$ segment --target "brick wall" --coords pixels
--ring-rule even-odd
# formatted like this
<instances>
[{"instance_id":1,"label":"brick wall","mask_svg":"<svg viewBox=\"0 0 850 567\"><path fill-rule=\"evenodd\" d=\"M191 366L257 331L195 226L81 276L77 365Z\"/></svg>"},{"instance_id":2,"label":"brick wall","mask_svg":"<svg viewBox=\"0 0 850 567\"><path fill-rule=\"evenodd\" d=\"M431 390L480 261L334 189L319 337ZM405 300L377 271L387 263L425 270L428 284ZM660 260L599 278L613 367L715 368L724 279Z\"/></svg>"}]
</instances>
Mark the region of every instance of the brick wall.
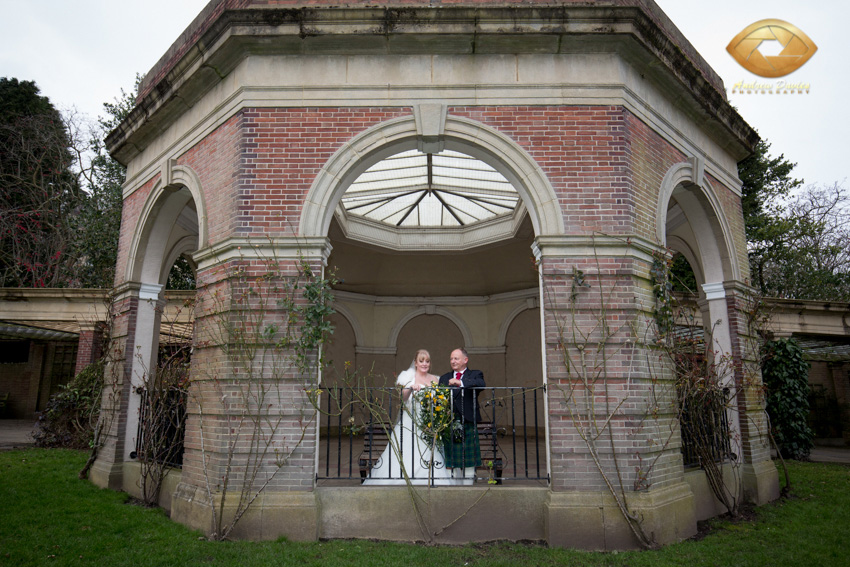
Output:
<instances>
[{"instance_id":1,"label":"brick wall","mask_svg":"<svg viewBox=\"0 0 850 567\"><path fill-rule=\"evenodd\" d=\"M102 329L99 327L91 329L81 329L78 342L77 359L75 369L75 375L82 371L86 367L94 362L101 356L102 350Z\"/></svg>"},{"instance_id":2,"label":"brick wall","mask_svg":"<svg viewBox=\"0 0 850 567\"><path fill-rule=\"evenodd\" d=\"M594 409L587 419L610 425L612 435L600 438L596 454L600 466L612 476L620 467L626 487L661 487L681 478L680 439L670 392L656 388L665 371L651 363L651 351L637 343L653 311L648 264L633 258L556 258L544 257L545 335L550 385L549 396L551 464L554 490L603 490L603 482L568 404L593 400ZM449 114L474 119L512 138L539 164L556 192L568 235L638 236L655 242L658 193L666 171L686 158L624 107L527 106L523 107L449 107ZM342 145L365 130L384 121L411 114L411 108L250 108L242 110L177 160L198 172L204 196L211 244L231 236L273 237L296 231L305 197L321 168ZM223 335L241 327L249 334L272 321L283 325L280 312L258 304L258 298L239 292L269 269L267 264L252 260L232 260L200 271L190 413L184 461L184 482L204 486L203 451L213 460L207 467L217 472L234 439L236 451L247 450L244 432L235 427L247 379L277 389L271 410L280 423L269 442L279 451L297 450L275 478L275 490L297 490L312 486L314 434L303 427L310 408L304 396L303 378L290 370L271 371L280 355L263 349L253 354L272 364L240 367L232 357L233 339ZM126 201L124 221L137 218L140 207L155 182L155 177ZM736 228L743 225L735 195L712 181ZM118 336L131 342L133 307L122 306ZM571 309L573 269L584 271L591 288L581 288L575 307ZM598 348L602 320L610 331L603 357ZM582 357L581 347L597 359L565 365L565 351L576 361ZM128 230L122 234L121 261L126 264ZM261 465L267 473L277 468L269 454ZM284 262L281 269L290 276L295 265ZM262 325L250 317L264 312ZM581 378L594 376L587 386ZM204 413L203 432L198 417Z\"/></svg>"},{"instance_id":3,"label":"brick wall","mask_svg":"<svg viewBox=\"0 0 850 567\"><path fill-rule=\"evenodd\" d=\"M530 154L545 172L557 195L563 211L567 234L582 235L597 233L612 235L634 235L655 241L655 214L661 181L670 167L686 158L625 108L613 106L595 107L580 106L528 107L451 107L448 113L474 119L507 134Z\"/></svg>"},{"instance_id":4,"label":"brick wall","mask_svg":"<svg viewBox=\"0 0 850 567\"><path fill-rule=\"evenodd\" d=\"M410 108L293 108L289 109L246 109L240 113L239 122L241 135L240 171L235 216L235 233L243 235L276 235L291 234L297 230L304 199L320 169L340 146L367 128L396 117L412 114Z\"/></svg>"},{"instance_id":5,"label":"brick wall","mask_svg":"<svg viewBox=\"0 0 850 567\"><path fill-rule=\"evenodd\" d=\"M836 391L832 376L832 370L830 364L825 361L810 361L810 369L808 375L809 386L821 386L830 396L836 396Z\"/></svg>"},{"instance_id":6,"label":"brick wall","mask_svg":"<svg viewBox=\"0 0 850 567\"><path fill-rule=\"evenodd\" d=\"M655 211L662 178L671 166L686 158L623 107L540 107L450 107L449 113L477 120L510 136L540 164L556 192L563 210L567 233L576 235L594 233L634 235L655 241ZM231 234L272 236L290 234L298 226L304 197L322 166L341 145L364 130L386 120L410 114L410 108L291 108L283 109L245 109L179 158L179 163L191 166L199 175L203 188L211 243ZM712 187L720 197L733 231L744 225L737 196L713 179ZM138 219L140 205L134 206L155 179L132 195L133 203L125 203L125 218ZM739 264L746 268L746 247L736 241Z\"/></svg>"},{"instance_id":7,"label":"brick wall","mask_svg":"<svg viewBox=\"0 0 850 567\"><path fill-rule=\"evenodd\" d=\"M215 484L224 476L228 455L233 454L242 461L235 469L231 489L240 490L248 453L259 457L257 483L262 483L272 476L269 491L312 490L314 474L314 456L317 445L315 412L304 390L313 386L314 377L300 372L292 349L282 345L288 330L296 331L298 321L290 321L286 310L280 308L280 301L289 298L297 304L303 303L302 291L291 287L300 274L297 260L270 259L264 260L236 259L200 272L196 322L196 345L193 356L182 482L204 487L208 476ZM265 416L261 421L242 418L258 412ZM314 263L312 269L319 270L320 266Z\"/></svg>"},{"instance_id":8,"label":"brick wall","mask_svg":"<svg viewBox=\"0 0 850 567\"><path fill-rule=\"evenodd\" d=\"M846 445L850 445L850 362L846 361L830 363L833 381L835 388L835 395L839 405L842 434Z\"/></svg>"},{"instance_id":9,"label":"brick wall","mask_svg":"<svg viewBox=\"0 0 850 567\"><path fill-rule=\"evenodd\" d=\"M811 414L809 423L815 432L815 437L834 437L843 436L846 445L850 445L850 362L844 361L833 361L811 360L808 378L809 384L816 396L809 400L814 403L810 408Z\"/></svg>"},{"instance_id":10,"label":"brick wall","mask_svg":"<svg viewBox=\"0 0 850 567\"><path fill-rule=\"evenodd\" d=\"M124 459L124 440L128 420L127 416L130 392L130 376L134 351L132 347L134 343L139 301L137 297L126 297L112 304L113 317L111 322L110 339L109 345L105 345L107 361L104 371L104 387L101 407L106 416L107 422L106 433L102 438L103 445L99 451L98 460L105 464L121 463Z\"/></svg>"},{"instance_id":11,"label":"brick wall","mask_svg":"<svg viewBox=\"0 0 850 567\"><path fill-rule=\"evenodd\" d=\"M741 433L742 463L755 463L770 459L770 449L767 434L768 423L764 407L765 403L759 358L759 340L752 316L752 312L755 307L746 289L726 289L727 312L731 335L732 350L731 354L734 374L734 392L738 413L738 423Z\"/></svg>"},{"instance_id":12,"label":"brick wall","mask_svg":"<svg viewBox=\"0 0 850 567\"><path fill-rule=\"evenodd\" d=\"M140 222L145 202L159 177L157 173L153 178L149 180L141 187L123 200L121 227L119 237L115 275L115 286L124 283L133 239L137 223Z\"/></svg>"},{"instance_id":13,"label":"brick wall","mask_svg":"<svg viewBox=\"0 0 850 567\"><path fill-rule=\"evenodd\" d=\"M645 341L653 303L648 280L649 266L633 259L543 258L544 314L549 400L552 490L606 490L598 468L602 467L609 479L616 479L619 472L627 489L659 488L681 479L680 436L673 403L673 393L666 365ZM582 270L587 286L573 287L575 270Z\"/></svg>"},{"instance_id":14,"label":"brick wall","mask_svg":"<svg viewBox=\"0 0 850 567\"><path fill-rule=\"evenodd\" d=\"M242 119L240 115L232 117L179 158L177 164L190 166L199 177L207 214L207 230L211 242L217 242L233 233L236 220L235 205L237 198L238 179L245 166L241 159L242 129L241 125Z\"/></svg>"}]
</instances>

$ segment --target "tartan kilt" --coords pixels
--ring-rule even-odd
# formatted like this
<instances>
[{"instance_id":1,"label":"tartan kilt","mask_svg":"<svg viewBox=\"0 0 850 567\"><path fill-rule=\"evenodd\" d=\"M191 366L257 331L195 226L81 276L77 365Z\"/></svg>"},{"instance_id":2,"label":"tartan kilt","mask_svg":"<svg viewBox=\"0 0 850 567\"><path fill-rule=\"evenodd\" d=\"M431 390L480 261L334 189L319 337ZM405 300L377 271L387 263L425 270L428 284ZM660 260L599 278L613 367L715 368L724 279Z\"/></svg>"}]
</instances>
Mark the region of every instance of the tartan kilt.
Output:
<instances>
[{"instance_id":1,"label":"tartan kilt","mask_svg":"<svg viewBox=\"0 0 850 567\"><path fill-rule=\"evenodd\" d=\"M443 442L445 462L445 468L461 468L481 466L480 445L479 437L476 424L468 422L464 424L464 440L461 442L455 442L450 439Z\"/></svg>"}]
</instances>

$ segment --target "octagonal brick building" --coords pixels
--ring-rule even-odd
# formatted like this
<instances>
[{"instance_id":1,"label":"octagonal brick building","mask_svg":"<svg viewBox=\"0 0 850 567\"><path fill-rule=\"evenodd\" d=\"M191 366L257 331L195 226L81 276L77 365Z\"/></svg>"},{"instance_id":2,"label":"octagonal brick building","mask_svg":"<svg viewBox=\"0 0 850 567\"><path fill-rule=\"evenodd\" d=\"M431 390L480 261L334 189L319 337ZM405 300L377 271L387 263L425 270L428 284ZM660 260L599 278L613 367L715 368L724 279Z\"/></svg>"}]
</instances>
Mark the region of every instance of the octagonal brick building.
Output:
<instances>
[{"instance_id":1,"label":"octagonal brick building","mask_svg":"<svg viewBox=\"0 0 850 567\"><path fill-rule=\"evenodd\" d=\"M419 347L431 350L434 373L446 372L450 350L463 345L493 391L484 413L494 420L504 467L502 484L488 484L485 474L472 486L415 488L416 498L403 486L362 486L349 474L363 443L315 410L304 367L275 368L288 349L266 349L250 370L278 396L266 406L277 425L264 431L271 449L260 461L255 488L270 479L230 535L250 539L368 538L454 542L527 539L586 549L624 549L640 545L619 507L631 510L648 538L661 544L692 536L698 521L722 512L700 468L686 467L672 393L657 386L670 378L648 336L656 307L651 271L658 259L681 253L692 266L700 288L698 304L713 350L731 362L722 377L731 393L728 473L735 497L761 505L779 495L767 441L757 378L745 372L752 351L744 314L750 289L737 163L751 152L758 136L727 102L721 80L652 0L567 1L413 0L395 2L212 0L145 77L132 113L107 139L110 153L127 167L115 292L114 359L105 408L114 418L91 475L95 484L137 492L140 391L158 360L165 281L177 257L190 257L198 278L184 465L168 474L160 500L175 520L211 534L218 511L233 512L233 498L220 508L229 461L241 467L255 457L233 438L251 403L234 403L246 374L227 357L233 348L220 326L261 309L269 320L285 318L284 306L236 300L240 284L262 276L272 260L278 277L286 278L307 266L316 274L335 272L332 339L321 348L330 365L316 371L325 393L356 371L391 384ZM521 430L524 455L512 449Z\"/></svg>"}]
</instances>

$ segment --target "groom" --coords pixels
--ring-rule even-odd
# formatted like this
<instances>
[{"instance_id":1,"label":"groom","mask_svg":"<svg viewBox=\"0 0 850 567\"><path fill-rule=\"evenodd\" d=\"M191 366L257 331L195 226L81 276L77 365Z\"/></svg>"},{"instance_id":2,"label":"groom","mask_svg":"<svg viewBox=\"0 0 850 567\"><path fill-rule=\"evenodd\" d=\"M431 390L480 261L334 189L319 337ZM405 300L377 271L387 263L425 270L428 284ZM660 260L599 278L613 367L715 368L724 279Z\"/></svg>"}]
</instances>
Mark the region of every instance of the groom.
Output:
<instances>
[{"instance_id":1,"label":"groom","mask_svg":"<svg viewBox=\"0 0 850 567\"><path fill-rule=\"evenodd\" d=\"M478 391L470 389L485 386L483 374L480 370L467 369L468 353L464 348L458 348L451 352L450 365L453 371L440 376L439 385L452 387L454 419L462 424L462 433L453 431L453 435L444 443L446 467L451 468L453 477L465 479L463 484L471 484L475 477L475 467L481 465L480 448L477 425L482 420L478 405Z\"/></svg>"}]
</instances>

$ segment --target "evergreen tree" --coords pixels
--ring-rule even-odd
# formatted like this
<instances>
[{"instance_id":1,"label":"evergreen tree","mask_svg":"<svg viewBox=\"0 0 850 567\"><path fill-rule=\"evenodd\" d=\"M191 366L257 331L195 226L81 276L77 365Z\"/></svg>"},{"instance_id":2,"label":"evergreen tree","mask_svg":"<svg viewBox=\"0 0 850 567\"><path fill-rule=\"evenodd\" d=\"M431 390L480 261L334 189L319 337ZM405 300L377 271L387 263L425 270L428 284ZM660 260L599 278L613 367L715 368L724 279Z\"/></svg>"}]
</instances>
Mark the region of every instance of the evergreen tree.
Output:
<instances>
[{"instance_id":1,"label":"evergreen tree","mask_svg":"<svg viewBox=\"0 0 850 567\"><path fill-rule=\"evenodd\" d=\"M766 279L765 268L777 254L781 254L786 244L782 238L791 228L787 220L782 218L781 211L782 200L789 196L790 192L801 185L803 181L791 178L791 172L796 164L786 161L783 154L774 159L768 155L770 144L764 140L760 140L756 146L752 155L738 164L738 173L742 183L742 204L753 284L764 295L769 295L770 282Z\"/></svg>"},{"instance_id":2,"label":"evergreen tree","mask_svg":"<svg viewBox=\"0 0 850 567\"><path fill-rule=\"evenodd\" d=\"M752 279L752 283L763 296L829 301L850 301L850 201L844 188L838 182L831 187L810 186L798 192L803 182L791 176L795 164L785 160L784 155L774 158L768 155L770 144L762 139L751 156L739 163L739 176L742 181L742 202Z\"/></svg>"},{"instance_id":3,"label":"evergreen tree","mask_svg":"<svg viewBox=\"0 0 850 567\"><path fill-rule=\"evenodd\" d=\"M106 150L104 142L106 136L125 119L133 108L142 76L138 74L132 92L121 91L121 95L112 103L104 103L105 116L99 118L97 127L90 137L89 152L92 157L88 168L83 170L86 180L86 197L77 219L80 237L79 246L81 261L81 281L85 287L111 288L114 284L123 197L122 188L126 174L126 168L110 156ZM189 260L181 256L169 272L166 288L185 290L195 288L195 277L194 270Z\"/></svg>"},{"instance_id":4,"label":"evergreen tree","mask_svg":"<svg viewBox=\"0 0 850 567\"><path fill-rule=\"evenodd\" d=\"M81 260L81 283L85 287L111 288L114 284L114 272L116 263L123 197L122 189L127 169L106 152L104 141L107 135L125 119L135 104L135 96L142 76L137 75L135 86L130 94L121 89L121 95L112 103L104 103L105 116L99 117L97 126L89 137L88 148L91 159L88 167L83 170L86 183L86 197L76 219L80 238L78 248Z\"/></svg>"},{"instance_id":5,"label":"evergreen tree","mask_svg":"<svg viewBox=\"0 0 850 567\"><path fill-rule=\"evenodd\" d=\"M80 205L82 195L77 177L72 169L74 160L67 128L60 114L40 91L34 82L2 77L0 81L0 287L63 287L79 284L76 270L75 233L72 220Z\"/></svg>"}]
</instances>

